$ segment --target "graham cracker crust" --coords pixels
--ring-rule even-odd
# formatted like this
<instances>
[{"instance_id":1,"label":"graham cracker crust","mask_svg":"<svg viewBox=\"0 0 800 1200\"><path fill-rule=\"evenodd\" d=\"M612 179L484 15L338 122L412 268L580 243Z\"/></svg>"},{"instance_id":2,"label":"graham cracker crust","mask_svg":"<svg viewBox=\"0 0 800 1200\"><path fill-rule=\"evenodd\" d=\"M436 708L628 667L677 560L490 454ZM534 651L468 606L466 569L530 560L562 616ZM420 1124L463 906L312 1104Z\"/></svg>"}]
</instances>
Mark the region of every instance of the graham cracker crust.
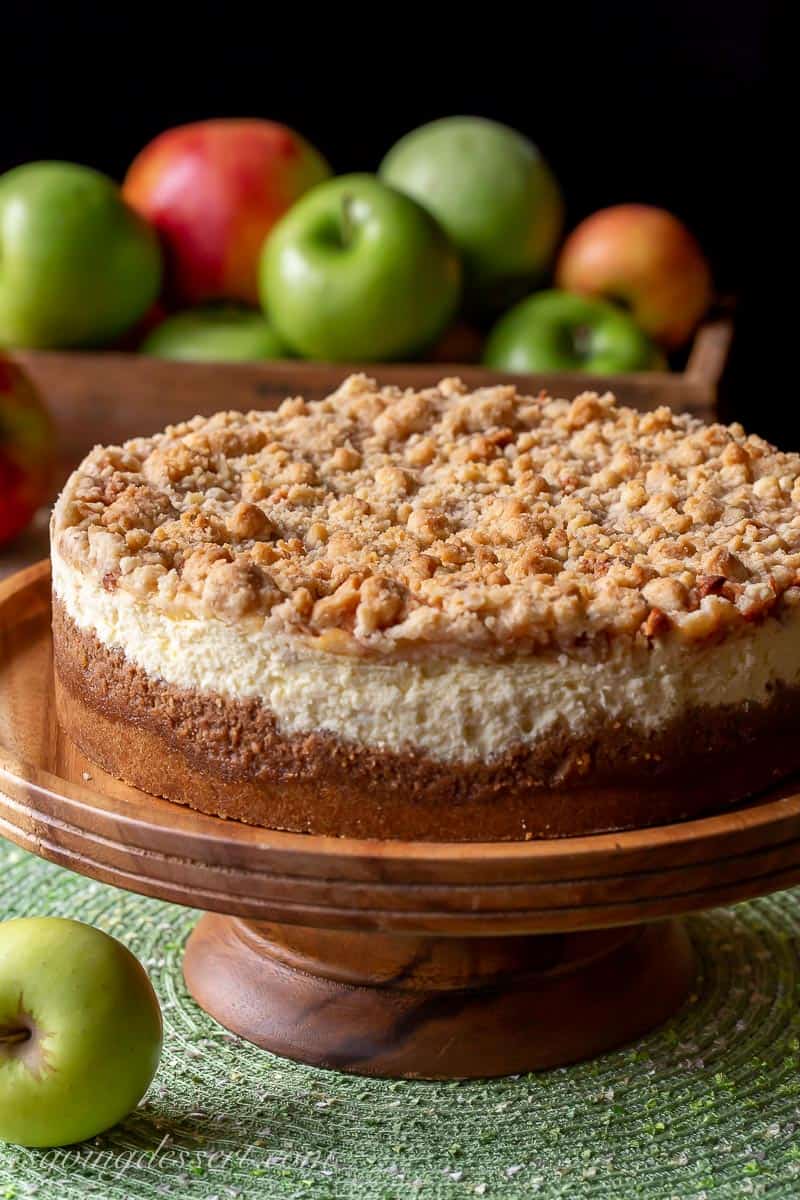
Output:
<instances>
[{"instance_id":1,"label":"graham cracker crust","mask_svg":"<svg viewBox=\"0 0 800 1200\"><path fill-rule=\"evenodd\" d=\"M413 753L398 754L344 742L323 731L284 737L260 701L232 701L221 696L179 689L154 678L74 624L55 600L53 630L58 713L61 726L87 756L111 774L143 790L206 813L269 828L322 835L452 841L518 840L559 837L667 823L722 810L800 769L800 690L782 690L767 708L704 709L689 713L655 738L622 728L604 730L577 745L564 731L532 749L523 747L489 763L450 764Z\"/></svg>"}]
</instances>

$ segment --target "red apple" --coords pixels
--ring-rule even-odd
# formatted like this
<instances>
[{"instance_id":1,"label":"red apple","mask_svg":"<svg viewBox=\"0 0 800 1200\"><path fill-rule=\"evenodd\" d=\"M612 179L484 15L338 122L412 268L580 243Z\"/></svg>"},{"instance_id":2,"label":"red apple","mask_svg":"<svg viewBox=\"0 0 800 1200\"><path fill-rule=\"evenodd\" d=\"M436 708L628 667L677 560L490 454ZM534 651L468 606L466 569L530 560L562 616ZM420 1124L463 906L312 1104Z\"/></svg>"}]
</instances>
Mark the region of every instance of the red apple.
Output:
<instances>
[{"instance_id":1,"label":"red apple","mask_svg":"<svg viewBox=\"0 0 800 1200\"><path fill-rule=\"evenodd\" d=\"M12 538L26 526L36 510L46 499L52 469L54 441L50 418L34 387L23 370L6 357L0 355L0 545Z\"/></svg>"},{"instance_id":2,"label":"red apple","mask_svg":"<svg viewBox=\"0 0 800 1200\"><path fill-rule=\"evenodd\" d=\"M601 297L620 302L629 309L642 329L667 349L675 349L685 343L710 304L712 296L712 280L709 265L696 239L679 219L665 210L642 204L622 204L599 211L583 221L566 240L557 263L556 282L560 288L590 296Z\"/></svg>"},{"instance_id":3,"label":"red apple","mask_svg":"<svg viewBox=\"0 0 800 1200\"><path fill-rule=\"evenodd\" d=\"M132 163L123 186L123 195L161 234L167 257L168 287L176 303L193 305L210 300L232 300L257 305L259 300L257 281L259 255L263 241L277 220L307 189L330 176L330 168L320 154L298 134L284 125L257 119L231 119L199 122L165 131L145 147Z\"/></svg>"}]
</instances>

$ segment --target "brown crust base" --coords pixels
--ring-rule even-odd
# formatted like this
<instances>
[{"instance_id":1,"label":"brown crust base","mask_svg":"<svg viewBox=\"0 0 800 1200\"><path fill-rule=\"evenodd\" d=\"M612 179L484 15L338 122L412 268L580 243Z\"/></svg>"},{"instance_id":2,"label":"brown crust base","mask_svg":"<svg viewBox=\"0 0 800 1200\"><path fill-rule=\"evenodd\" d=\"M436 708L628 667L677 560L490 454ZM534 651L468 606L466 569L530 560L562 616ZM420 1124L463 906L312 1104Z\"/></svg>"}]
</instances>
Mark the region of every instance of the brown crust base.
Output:
<instances>
[{"instance_id":1,"label":"brown crust base","mask_svg":"<svg viewBox=\"0 0 800 1200\"><path fill-rule=\"evenodd\" d=\"M86 755L113 775L149 792L209 813L275 829L354 837L476 841L557 837L660 824L701 815L735 804L800 768L800 691L782 690L767 708L698 710L654 739L623 728L576 745L563 734L549 739L546 747L522 748L488 764L451 765L412 753L395 754L345 743L326 733L281 736L271 715L257 701L237 702L172 687L141 672L119 651L111 650L74 625L56 600L52 617L59 722Z\"/></svg>"}]
</instances>

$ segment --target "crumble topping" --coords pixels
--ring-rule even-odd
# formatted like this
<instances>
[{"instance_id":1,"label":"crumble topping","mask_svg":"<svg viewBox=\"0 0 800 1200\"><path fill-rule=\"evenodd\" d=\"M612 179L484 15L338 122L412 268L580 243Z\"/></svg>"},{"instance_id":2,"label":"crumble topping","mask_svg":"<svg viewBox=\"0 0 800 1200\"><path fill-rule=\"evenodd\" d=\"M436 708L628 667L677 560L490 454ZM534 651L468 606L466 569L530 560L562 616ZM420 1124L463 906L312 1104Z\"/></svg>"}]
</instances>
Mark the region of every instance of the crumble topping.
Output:
<instances>
[{"instance_id":1,"label":"crumble topping","mask_svg":"<svg viewBox=\"0 0 800 1200\"><path fill-rule=\"evenodd\" d=\"M509 384L470 391L456 378L420 392L384 387L358 374L321 402L287 399L277 411L200 417L121 446L96 447L69 480L54 512L53 537L59 553L80 569L174 615L210 616L228 622L263 621L332 652L389 654L468 649L531 652L623 637L655 639L674 633L690 642L720 634L800 602L800 455L784 453L738 426L708 425L664 407L645 414L616 404L613 396L586 392L572 400L523 396Z\"/></svg>"}]
</instances>

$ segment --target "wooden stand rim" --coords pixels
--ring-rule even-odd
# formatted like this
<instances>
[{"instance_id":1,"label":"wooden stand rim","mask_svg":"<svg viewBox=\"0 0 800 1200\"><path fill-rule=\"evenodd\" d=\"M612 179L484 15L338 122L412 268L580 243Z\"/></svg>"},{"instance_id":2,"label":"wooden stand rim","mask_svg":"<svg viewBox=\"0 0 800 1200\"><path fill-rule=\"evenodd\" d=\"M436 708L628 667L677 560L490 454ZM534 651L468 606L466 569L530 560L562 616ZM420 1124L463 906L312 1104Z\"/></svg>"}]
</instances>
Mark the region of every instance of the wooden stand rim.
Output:
<instances>
[{"instance_id":1,"label":"wooden stand rim","mask_svg":"<svg viewBox=\"0 0 800 1200\"><path fill-rule=\"evenodd\" d=\"M660 918L752 896L800 882L800 797L790 783L748 807L680 825L545 842L456 844L362 841L273 832L202 815L144 794L109 777L83 757L57 729L52 711L49 629L49 565L44 562L7 580L0 588L0 830L20 844L84 874L168 900L258 920L317 926L445 933L499 932L513 934L598 928Z\"/></svg>"}]
</instances>

